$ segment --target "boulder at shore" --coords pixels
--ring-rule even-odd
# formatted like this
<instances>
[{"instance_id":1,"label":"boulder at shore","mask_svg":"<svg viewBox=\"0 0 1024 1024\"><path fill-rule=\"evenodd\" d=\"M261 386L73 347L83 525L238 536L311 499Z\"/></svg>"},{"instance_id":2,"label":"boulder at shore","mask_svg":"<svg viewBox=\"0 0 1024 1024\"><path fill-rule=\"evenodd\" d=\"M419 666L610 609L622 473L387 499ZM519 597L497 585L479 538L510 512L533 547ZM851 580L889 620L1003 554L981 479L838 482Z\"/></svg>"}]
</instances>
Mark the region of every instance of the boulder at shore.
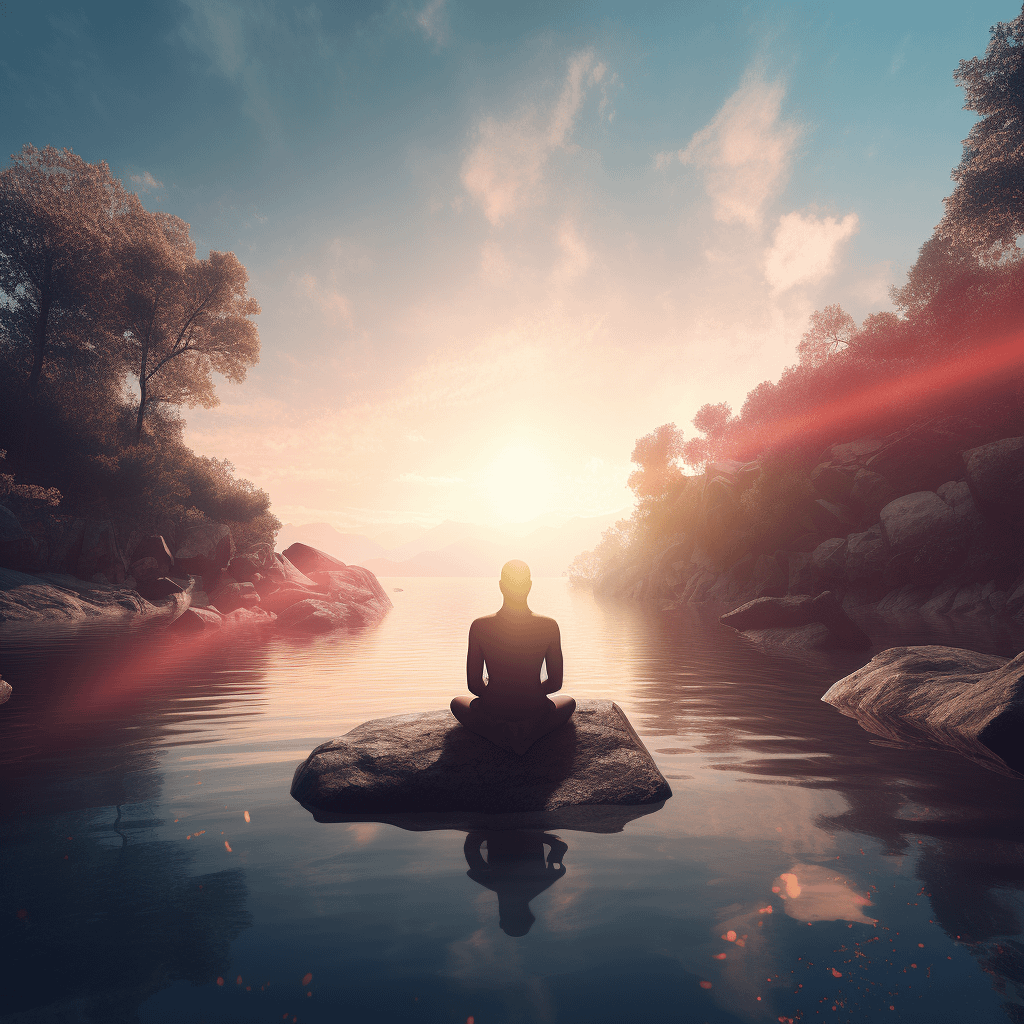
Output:
<instances>
[{"instance_id":1,"label":"boulder at shore","mask_svg":"<svg viewBox=\"0 0 1024 1024\"><path fill-rule=\"evenodd\" d=\"M722 623L744 633L759 642L808 650L839 648L863 649L870 646L870 639L847 615L831 592L827 591L815 597L804 595L758 598L721 616Z\"/></svg>"},{"instance_id":2,"label":"boulder at shore","mask_svg":"<svg viewBox=\"0 0 1024 1024\"><path fill-rule=\"evenodd\" d=\"M876 655L867 665L835 683L821 699L857 721L868 731L903 745L950 748L987 767L1008 774L1007 769L1024 775L1024 652L1011 660L966 650L939 646L895 647Z\"/></svg>"},{"instance_id":3,"label":"boulder at shore","mask_svg":"<svg viewBox=\"0 0 1024 1024\"><path fill-rule=\"evenodd\" d=\"M448 709L379 719L364 723L343 736L319 745L295 771L290 794L320 820L337 820L341 815L376 816L407 812L461 812L500 815L520 812L549 812L560 808L597 805L640 805L663 801L672 795L668 784L621 710L611 701L581 700L571 721L536 742L522 757L506 751L458 724Z\"/></svg>"}]
</instances>

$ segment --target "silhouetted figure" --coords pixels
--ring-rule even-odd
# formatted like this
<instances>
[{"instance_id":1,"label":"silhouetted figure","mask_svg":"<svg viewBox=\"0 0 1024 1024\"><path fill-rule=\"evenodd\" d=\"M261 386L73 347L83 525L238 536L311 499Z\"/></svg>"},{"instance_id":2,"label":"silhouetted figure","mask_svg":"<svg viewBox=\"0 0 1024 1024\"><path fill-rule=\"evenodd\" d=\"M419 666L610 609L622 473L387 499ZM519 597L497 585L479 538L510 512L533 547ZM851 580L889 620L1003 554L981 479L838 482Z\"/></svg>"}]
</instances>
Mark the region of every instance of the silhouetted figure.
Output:
<instances>
[{"instance_id":1,"label":"silhouetted figure","mask_svg":"<svg viewBox=\"0 0 1024 1024\"><path fill-rule=\"evenodd\" d=\"M566 870L562 862L568 846L555 836L538 832L515 831L471 832L465 840L464 851L470 869L467 873L470 878L498 894L499 926L510 936L518 937L527 933L535 920L528 903L563 876ZM487 845L487 860L483 856L481 847L485 841ZM551 849L546 859L544 853L545 844Z\"/></svg>"},{"instance_id":2,"label":"silhouetted figure","mask_svg":"<svg viewBox=\"0 0 1024 1024\"><path fill-rule=\"evenodd\" d=\"M451 700L451 711L461 724L505 749L522 754L538 739L569 720L576 707L575 699L566 695L547 697L562 688L563 665L558 626L554 619L534 614L526 604L532 584L529 568L523 561L513 560L503 566L499 584L505 602L496 613L476 619L470 626L467 662L467 687L476 698L460 695ZM541 665L547 664L547 680L541 680Z\"/></svg>"}]
</instances>

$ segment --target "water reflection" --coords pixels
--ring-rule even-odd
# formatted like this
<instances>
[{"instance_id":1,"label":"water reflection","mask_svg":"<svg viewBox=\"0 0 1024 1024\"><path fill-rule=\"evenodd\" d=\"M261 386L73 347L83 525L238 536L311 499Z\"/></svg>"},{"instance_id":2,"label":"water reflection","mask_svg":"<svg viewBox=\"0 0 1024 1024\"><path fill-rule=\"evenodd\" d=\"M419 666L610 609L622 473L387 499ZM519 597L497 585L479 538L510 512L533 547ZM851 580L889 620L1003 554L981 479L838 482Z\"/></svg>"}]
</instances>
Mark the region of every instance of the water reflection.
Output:
<instances>
[{"instance_id":1,"label":"water reflection","mask_svg":"<svg viewBox=\"0 0 1024 1024\"><path fill-rule=\"evenodd\" d=\"M0 791L4 825L0 874L5 880L0 921L0 984L4 1013L25 1014L28 1020L135 1021L142 1002L177 980L209 985L229 972L231 942L251 924L245 872L238 868L196 874L194 845L153 838L166 819L153 815L165 782L158 769L160 748L179 743L181 733L230 713L223 705L262 676L258 645L222 645L218 655L208 646L160 639L141 631L136 635L119 634L57 635L22 652L9 643L4 650L18 697L6 706L0 760L5 782Z\"/></svg>"},{"instance_id":2,"label":"water reflection","mask_svg":"<svg viewBox=\"0 0 1024 1024\"><path fill-rule=\"evenodd\" d=\"M499 926L507 935L518 937L527 934L535 920L529 906L530 901L563 876L566 870L562 862L569 847L555 835L533 831L469 832L464 843L464 852L469 868L467 874L472 880L496 893L498 897ZM487 849L486 860L481 850L485 844ZM545 846L549 852L545 858Z\"/></svg>"}]
</instances>

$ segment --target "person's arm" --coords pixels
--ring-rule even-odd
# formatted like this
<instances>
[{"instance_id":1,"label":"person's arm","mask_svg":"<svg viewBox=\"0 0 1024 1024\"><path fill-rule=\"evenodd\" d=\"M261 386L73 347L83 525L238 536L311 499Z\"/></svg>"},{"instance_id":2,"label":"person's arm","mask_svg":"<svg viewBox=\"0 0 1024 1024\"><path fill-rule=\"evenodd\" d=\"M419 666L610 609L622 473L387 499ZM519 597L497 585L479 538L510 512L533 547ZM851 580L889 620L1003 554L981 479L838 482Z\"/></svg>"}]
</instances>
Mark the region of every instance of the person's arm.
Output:
<instances>
[{"instance_id":1,"label":"person's arm","mask_svg":"<svg viewBox=\"0 0 1024 1024\"><path fill-rule=\"evenodd\" d=\"M556 692L561 688L563 679L563 658L560 643L560 634L557 624L552 620L553 634L545 654L545 659L547 670L547 679L542 685L542 692L546 694Z\"/></svg>"},{"instance_id":2,"label":"person's arm","mask_svg":"<svg viewBox=\"0 0 1024 1024\"><path fill-rule=\"evenodd\" d=\"M467 660L467 685L470 692L476 696L483 696L485 688L483 677L484 663L484 656L479 641L477 625L475 621L470 627Z\"/></svg>"}]
</instances>

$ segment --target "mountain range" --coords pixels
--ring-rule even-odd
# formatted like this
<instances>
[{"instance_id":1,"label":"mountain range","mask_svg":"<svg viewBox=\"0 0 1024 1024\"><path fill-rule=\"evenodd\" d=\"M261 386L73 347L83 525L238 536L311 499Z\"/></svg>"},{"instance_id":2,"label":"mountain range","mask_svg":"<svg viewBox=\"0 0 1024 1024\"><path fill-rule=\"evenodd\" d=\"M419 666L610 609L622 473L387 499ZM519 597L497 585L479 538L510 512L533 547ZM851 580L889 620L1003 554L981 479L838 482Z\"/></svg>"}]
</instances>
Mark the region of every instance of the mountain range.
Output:
<instances>
[{"instance_id":1,"label":"mountain range","mask_svg":"<svg viewBox=\"0 0 1024 1024\"><path fill-rule=\"evenodd\" d=\"M605 529L630 512L624 509L604 516L564 518L546 515L528 523L497 527L448 520L430 528L406 524L391 527L373 536L342 532L327 523L287 524L279 531L277 546L280 551L296 541L309 544L347 563L363 566L379 576L497 576L506 561L516 558L526 561L535 577L562 575L576 555L595 546Z\"/></svg>"}]
</instances>

